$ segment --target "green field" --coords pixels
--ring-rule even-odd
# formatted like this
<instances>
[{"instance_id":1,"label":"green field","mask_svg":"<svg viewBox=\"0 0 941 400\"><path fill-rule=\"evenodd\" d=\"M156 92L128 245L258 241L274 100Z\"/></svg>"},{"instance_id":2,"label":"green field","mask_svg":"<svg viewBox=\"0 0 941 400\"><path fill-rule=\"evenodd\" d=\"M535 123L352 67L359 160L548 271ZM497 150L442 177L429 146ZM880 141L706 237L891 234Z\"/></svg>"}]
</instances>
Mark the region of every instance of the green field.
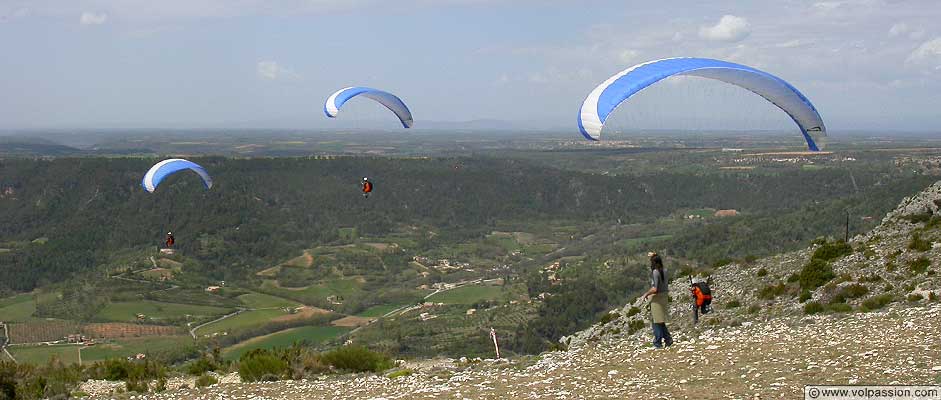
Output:
<instances>
[{"instance_id":1,"label":"green field","mask_svg":"<svg viewBox=\"0 0 941 400\"><path fill-rule=\"evenodd\" d=\"M268 309L264 310L259 310L247 311L201 328L197 331L197 335L205 335L220 332L237 330L262 325L275 318L288 314L278 309Z\"/></svg>"},{"instance_id":2,"label":"green field","mask_svg":"<svg viewBox=\"0 0 941 400\"><path fill-rule=\"evenodd\" d=\"M660 241L667 240L673 237L673 235L659 235L657 236L653 236L637 238L631 238L620 241L624 246L629 246L645 244L651 244Z\"/></svg>"},{"instance_id":3,"label":"green field","mask_svg":"<svg viewBox=\"0 0 941 400\"><path fill-rule=\"evenodd\" d=\"M714 209L695 209L682 213L688 215L693 215L698 216L702 218L708 218L713 217L716 210Z\"/></svg>"},{"instance_id":4,"label":"green field","mask_svg":"<svg viewBox=\"0 0 941 400\"><path fill-rule=\"evenodd\" d=\"M273 280L267 280L262 284L262 288L268 291L273 291L282 297L300 300L308 304L318 301L322 301L331 295L337 295L345 297L349 297L360 290L360 284L357 278L348 278L331 280L319 283L302 288L294 289L283 288L278 286Z\"/></svg>"},{"instance_id":5,"label":"green field","mask_svg":"<svg viewBox=\"0 0 941 400\"><path fill-rule=\"evenodd\" d=\"M298 302L278 297L260 293L253 292L238 296L237 299L248 308L268 308L291 307L296 307L301 305Z\"/></svg>"},{"instance_id":6,"label":"green field","mask_svg":"<svg viewBox=\"0 0 941 400\"><path fill-rule=\"evenodd\" d=\"M81 349L81 360L85 364L96 361L112 358L132 356L139 353L150 354L179 350L188 346L193 345L193 339L188 336L163 336L159 337L137 338L117 340L107 343L103 343Z\"/></svg>"},{"instance_id":7,"label":"green field","mask_svg":"<svg viewBox=\"0 0 941 400\"><path fill-rule=\"evenodd\" d=\"M21 322L29 320L36 310L36 306L31 294L22 294L16 296L0 300L0 321L11 322Z\"/></svg>"},{"instance_id":8,"label":"green field","mask_svg":"<svg viewBox=\"0 0 941 400\"><path fill-rule=\"evenodd\" d=\"M432 296L427 299L428 302L451 304L472 304L482 300L496 300L502 298L505 293L502 287L498 286L470 285L458 288L439 293Z\"/></svg>"},{"instance_id":9,"label":"green field","mask_svg":"<svg viewBox=\"0 0 941 400\"><path fill-rule=\"evenodd\" d=\"M338 337L350 329L330 326L307 326L305 327L293 328L277 332L248 340L232 346L224 350L223 354L225 359L236 360L243 354L253 349L283 347L291 346L296 342L306 341L311 344L317 344Z\"/></svg>"},{"instance_id":10,"label":"green field","mask_svg":"<svg viewBox=\"0 0 941 400\"><path fill-rule=\"evenodd\" d=\"M55 357L65 363L77 363L79 360L79 346L75 345L42 345L38 346L29 346L25 347L15 346L7 348L16 359L18 363L41 364L45 364L50 358Z\"/></svg>"},{"instance_id":11,"label":"green field","mask_svg":"<svg viewBox=\"0 0 941 400\"><path fill-rule=\"evenodd\" d=\"M403 306L404 305L398 304L389 304L385 305L379 305L371 307L356 315L362 317L367 317L371 318L380 317L386 314Z\"/></svg>"},{"instance_id":12,"label":"green field","mask_svg":"<svg viewBox=\"0 0 941 400\"><path fill-rule=\"evenodd\" d=\"M185 315L198 316L209 316L222 315L230 312L233 310L219 307L182 304L151 301L139 301L135 302L127 302L111 303L104 307L96 316L102 320L119 321L137 321L136 314L140 313L145 315L150 318L159 319L184 317Z\"/></svg>"}]
</instances>

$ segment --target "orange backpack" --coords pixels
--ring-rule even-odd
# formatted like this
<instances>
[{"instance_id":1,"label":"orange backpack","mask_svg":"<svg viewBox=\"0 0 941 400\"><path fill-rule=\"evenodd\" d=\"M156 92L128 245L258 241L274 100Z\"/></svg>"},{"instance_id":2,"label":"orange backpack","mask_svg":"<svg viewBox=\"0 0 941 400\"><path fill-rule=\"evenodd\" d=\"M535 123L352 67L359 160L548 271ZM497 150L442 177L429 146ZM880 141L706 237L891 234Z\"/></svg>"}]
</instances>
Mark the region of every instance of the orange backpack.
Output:
<instances>
[{"instance_id":1,"label":"orange backpack","mask_svg":"<svg viewBox=\"0 0 941 400\"><path fill-rule=\"evenodd\" d=\"M691 290L695 298L696 307L700 308L702 314L705 314L711 311L711 303L712 299L711 290L707 282L696 282L691 285Z\"/></svg>"}]
</instances>

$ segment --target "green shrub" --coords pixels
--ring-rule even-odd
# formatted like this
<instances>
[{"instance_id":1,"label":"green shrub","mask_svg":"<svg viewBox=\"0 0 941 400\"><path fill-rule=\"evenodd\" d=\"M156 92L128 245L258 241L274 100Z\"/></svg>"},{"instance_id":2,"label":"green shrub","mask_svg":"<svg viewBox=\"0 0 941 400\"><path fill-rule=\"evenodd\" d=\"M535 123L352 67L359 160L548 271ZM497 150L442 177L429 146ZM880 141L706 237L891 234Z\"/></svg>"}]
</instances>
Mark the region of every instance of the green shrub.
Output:
<instances>
[{"instance_id":1,"label":"green shrub","mask_svg":"<svg viewBox=\"0 0 941 400\"><path fill-rule=\"evenodd\" d=\"M741 304L737 299L733 299L726 303L725 306L726 309L730 309L737 308L741 306Z\"/></svg>"},{"instance_id":2,"label":"green shrub","mask_svg":"<svg viewBox=\"0 0 941 400\"><path fill-rule=\"evenodd\" d=\"M793 283L798 282L800 277L798 273L791 273L793 274L789 275L786 281L788 282L786 283Z\"/></svg>"},{"instance_id":3,"label":"green shrub","mask_svg":"<svg viewBox=\"0 0 941 400\"><path fill-rule=\"evenodd\" d=\"M884 307L890 303L894 300L894 296L890 294L882 294L880 295L874 296L867 299L862 303L862 309L865 311L870 311L880 309Z\"/></svg>"},{"instance_id":4,"label":"green shrub","mask_svg":"<svg viewBox=\"0 0 941 400\"><path fill-rule=\"evenodd\" d=\"M803 290L800 294L798 299L800 303L802 303L812 298L812 293L808 290Z\"/></svg>"},{"instance_id":5,"label":"green shrub","mask_svg":"<svg viewBox=\"0 0 941 400\"><path fill-rule=\"evenodd\" d=\"M926 223L930 221L932 217L932 213L928 212L923 213L911 214L900 217L914 224L921 223Z\"/></svg>"},{"instance_id":6,"label":"green shrub","mask_svg":"<svg viewBox=\"0 0 941 400\"><path fill-rule=\"evenodd\" d=\"M764 268L760 268L756 273L756 276L761 277L768 275L768 271Z\"/></svg>"},{"instance_id":7,"label":"green shrub","mask_svg":"<svg viewBox=\"0 0 941 400\"><path fill-rule=\"evenodd\" d=\"M389 357L383 354L372 351L362 346L351 345L341 347L332 351L320 354L323 362L341 370L357 372L381 372L392 367L393 363Z\"/></svg>"},{"instance_id":8,"label":"green shrub","mask_svg":"<svg viewBox=\"0 0 941 400\"><path fill-rule=\"evenodd\" d=\"M632 320L628 325L628 335L631 335L638 331L644 329L645 325L644 321L640 320Z\"/></svg>"},{"instance_id":9,"label":"green shrub","mask_svg":"<svg viewBox=\"0 0 941 400\"><path fill-rule=\"evenodd\" d=\"M849 304L843 303L836 303L827 305L827 310L831 312L842 313L852 312L853 308Z\"/></svg>"},{"instance_id":10,"label":"green shrub","mask_svg":"<svg viewBox=\"0 0 941 400\"><path fill-rule=\"evenodd\" d=\"M410 369L401 369L403 370L396 371L388 375L387 377L391 379L395 379L401 377L409 376L413 374L413 371Z\"/></svg>"},{"instance_id":11,"label":"green shrub","mask_svg":"<svg viewBox=\"0 0 941 400\"><path fill-rule=\"evenodd\" d=\"M861 297L869 293L869 289L863 285L857 284L850 284L842 287L837 293L831 303L842 303L849 299L853 299Z\"/></svg>"},{"instance_id":12,"label":"green shrub","mask_svg":"<svg viewBox=\"0 0 941 400\"><path fill-rule=\"evenodd\" d=\"M719 268L730 264L733 263L733 259L723 258L725 259L720 259L714 262L713 264L713 268Z\"/></svg>"},{"instance_id":13,"label":"green shrub","mask_svg":"<svg viewBox=\"0 0 941 400\"><path fill-rule=\"evenodd\" d=\"M936 294L932 291L933 292L929 292L928 299L929 301L934 302L938 300L938 298Z\"/></svg>"},{"instance_id":14,"label":"green shrub","mask_svg":"<svg viewBox=\"0 0 941 400\"><path fill-rule=\"evenodd\" d=\"M859 278L858 281L864 283L870 283L879 282L883 280L883 278L879 275L874 273L869 275L865 276Z\"/></svg>"},{"instance_id":15,"label":"green shrub","mask_svg":"<svg viewBox=\"0 0 941 400\"><path fill-rule=\"evenodd\" d=\"M917 251L921 252L925 252L930 250L932 246L932 242L930 240L926 240L922 238L920 233L915 232L912 237L908 245L908 249Z\"/></svg>"},{"instance_id":16,"label":"green shrub","mask_svg":"<svg viewBox=\"0 0 941 400\"><path fill-rule=\"evenodd\" d=\"M139 379L130 379L125 382L125 387L127 392L147 393L148 387L147 381Z\"/></svg>"},{"instance_id":17,"label":"green shrub","mask_svg":"<svg viewBox=\"0 0 941 400\"><path fill-rule=\"evenodd\" d=\"M924 297L921 294L917 293L910 293L906 298L907 301L911 302L915 302L923 300Z\"/></svg>"},{"instance_id":18,"label":"green shrub","mask_svg":"<svg viewBox=\"0 0 941 400\"><path fill-rule=\"evenodd\" d=\"M824 311L824 306L819 303L815 301L812 301L805 304L804 309L805 314L811 315L819 313Z\"/></svg>"},{"instance_id":19,"label":"green shrub","mask_svg":"<svg viewBox=\"0 0 941 400\"><path fill-rule=\"evenodd\" d=\"M930 230L941 227L941 216L933 216L926 225L925 228L926 230Z\"/></svg>"},{"instance_id":20,"label":"green shrub","mask_svg":"<svg viewBox=\"0 0 941 400\"><path fill-rule=\"evenodd\" d=\"M839 242L826 243L817 248L814 252L811 258L828 262L842 257L846 255L852 254L853 250L852 246L842 241L837 241Z\"/></svg>"},{"instance_id":21,"label":"green shrub","mask_svg":"<svg viewBox=\"0 0 941 400\"><path fill-rule=\"evenodd\" d=\"M639 313L640 313L640 308L636 307L631 307L628 311L626 316L629 317L630 317Z\"/></svg>"},{"instance_id":22,"label":"green shrub","mask_svg":"<svg viewBox=\"0 0 941 400\"><path fill-rule=\"evenodd\" d=\"M599 319L599 323L603 325L608 323L618 318L620 316L615 312L607 312Z\"/></svg>"},{"instance_id":23,"label":"green shrub","mask_svg":"<svg viewBox=\"0 0 941 400\"><path fill-rule=\"evenodd\" d=\"M745 263L754 263L756 260L757 262L758 257L753 255L748 255L743 258Z\"/></svg>"},{"instance_id":24,"label":"green shrub","mask_svg":"<svg viewBox=\"0 0 941 400\"><path fill-rule=\"evenodd\" d=\"M756 304L752 304L754 305L749 306L746 311L749 314L754 314L758 313L761 309L761 306Z\"/></svg>"},{"instance_id":25,"label":"green shrub","mask_svg":"<svg viewBox=\"0 0 941 400\"><path fill-rule=\"evenodd\" d=\"M220 362L221 356L217 354L204 353L197 359L187 364L184 369L189 375L200 376L211 371L218 371L224 369L224 363Z\"/></svg>"},{"instance_id":26,"label":"green shrub","mask_svg":"<svg viewBox=\"0 0 941 400\"><path fill-rule=\"evenodd\" d=\"M161 377L155 382L154 387L150 388L152 392L157 393L163 392L167 390L167 381L166 377Z\"/></svg>"},{"instance_id":27,"label":"green shrub","mask_svg":"<svg viewBox=\"0 0 941 400\"><path fill-rule=\"evenodd\" d=\"M897 268L893 261L891 261L886 264L886 271L892 273L890 272L895 272Z\"/></svg>"},{"instance_id":28,"label":"green shrub","mask_svg":"<svg viewBox=\"0 0 941 400\"><path fill-rule=\"evenodd\" d=\"M930 260L925 257L920 257L919 259L913 260L909 263L909 271L916 275L923 273L927 270L930 265Z\"/></svg>"},{"instance_id":29,"label":"green shrub","mask_svg":"<svg viewBox=\"0 0 941 400\"><path fill-rule=\"evenodd\" d=\"M817 258L814 258L800 270L798 281L801 289L806 290L813 290L825 284L834 278L835 276L832 269L827 262Z\"/></svg>"},{"instance_id":30,"label":"green shrub","mask_svg":"<svg viewBox=\"0 0 941 400\"><path fill-rule=\"evenodd\" d=\"M883 291L885 292L889 292L893 290L894 288L894 286L890 283L885 283L887 284L883 287Z\"/></svg>"},{"instance_id":31,"label":"green shrub","mask_svg":"<svg viewBox=\"0 0 941 400\"><path fill-rule=\"evenodd\" d=\"M195 382L195 387L199 388L202 387L207 387L218 383L218 379L212 375L206 374L198 377Z\"/></svg>"},{"instance_id":32,"label":"green shrub","mask_svg":"<svg viewBox=\"0 0 941 400\"><path fill-rule=\"evenodd\" d=\"M238 373L242 380L246 382L269 381L276 381L285 377L289 371L289 367L287 362L276 356L271 351L264 349L255 349L241 356L238 365Z\"/></svg>"},{"instance_id":33,"label":"green shrub","mask_svg":"<svg viewBox=\"0 0 941 400\"><path fill-rule=\"evenodd\" d=\"M785 293L786 291L786 285L783 283L779 283L775 285L769 285L763 288L759 292L758 297L761 299L770 300Z\"/></svg>"}]
</instances>

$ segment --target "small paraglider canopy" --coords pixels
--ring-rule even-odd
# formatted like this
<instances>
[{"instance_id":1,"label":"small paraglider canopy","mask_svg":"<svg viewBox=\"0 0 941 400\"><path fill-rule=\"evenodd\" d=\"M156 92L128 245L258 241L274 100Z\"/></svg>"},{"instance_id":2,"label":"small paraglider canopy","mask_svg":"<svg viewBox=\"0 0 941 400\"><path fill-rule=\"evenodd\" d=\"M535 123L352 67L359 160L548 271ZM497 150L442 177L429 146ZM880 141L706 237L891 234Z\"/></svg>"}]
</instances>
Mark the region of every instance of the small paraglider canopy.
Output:
<instances>
[{"instance_id":1,"label":"small paraglider canopy","mask_svg":"<svg viewBox=\"0 0 941 400\"><path fill-rule=\"evenodd\" d=\"M413 120L411 112L402 100L398 97L390 93L380 90L367 87L347 87L336 92L327 98L324 107L325 115L331 118L337 117L340 109L347 101L357 96L362 96L373 100L381 104L390 110L398 117L404 128L411 128L413 124Z\"/></svg>"},{"instance_id":2,"label":"small paraglider canopy","mask_svg":"<svg viewBox=\"0 0 941 400\"><path fill-rule=\"evenodd\" d=\"M169 176L178 172L186 170L190 170L199 175L207 189L211 188L213 184L212 179L206 170L201 166L193 162L183 159L169 159L157 163L147 171L142 181L142 187L149 192L153 193L163 180Z\"/></svg>"},{"instance_id":3,"label":"small paraglider canopy","mask_svg":"<svg viewBox=\"0 0 941 400\"><path fill-rule=\"evenodd\" d=\"M578 127L583 136L590 140L599 140L604 124L610 113L636 93L664 79L674 76L694 76L718 80L741 87L761 96L788 114L800 129L811 151L819 151L823 146L826 135L826 128L820 115L814 105L796 88L782 79L763 71L748 66L719 60L700 58L668 58L635 65L616 74L597 86L585 99L579 112Z\"/></svg>"}]
</instances>

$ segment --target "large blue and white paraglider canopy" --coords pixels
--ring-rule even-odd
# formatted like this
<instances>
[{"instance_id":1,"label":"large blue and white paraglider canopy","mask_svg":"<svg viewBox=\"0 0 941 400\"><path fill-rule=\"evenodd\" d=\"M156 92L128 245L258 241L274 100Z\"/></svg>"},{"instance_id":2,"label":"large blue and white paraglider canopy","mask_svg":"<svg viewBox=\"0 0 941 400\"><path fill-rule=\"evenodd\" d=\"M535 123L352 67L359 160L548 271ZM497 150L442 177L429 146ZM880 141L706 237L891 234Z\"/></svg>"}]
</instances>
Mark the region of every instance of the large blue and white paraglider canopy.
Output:
<instances>
[{"instance_id":1,"label":"large blue and white paraglider canopy","mask_svg":"<svg viewBox=\"0 0 941 400\"><path fill-rule=\"evenodd\" d=\"M613 76L595 88L584 101L579 112L578 125L583 136L590 140L600 140L601 132L608 116L623 102L642 90L666 78L683 75L700 77L718 80L744 88L761 96L788 114L798 125L811 151L818 151L823 147L826 134L826 129L821 117L812 103L799 91L789 83L775 76L748 66L719 60L699 58L670 58L642 63L628 68Z\"/></svg>"},{"instance_id":2,"label":"large blue and white paraglider canopy","mask_svg":"<svg viewBox=\"0 0 941 400\"><path fill-rule=\"evenodd\" d=\"M148 171L143 178L142 185L146 191L153 193L161 182L168 176L181 171L190 170L199 175L207 189L211 188L213 183L211 178L207 171L201 166L193 162L183 159L169 159L157 163L152 167Z\"/></svg>"},{"instance_id":3,"label":"large blue and white paraglider canopy","mask_svg":"<svg viewBox=\"0 0 941 400\"><path fill-rule=\"evenodd\" d=\"M336 92L327 98L324 107L324 112L328 117L335 118L344 104L352 98L361 95L376 101L392 111L399 118L404 128L411 128L413 124L413 120L411 112L405 104L399 97L387 92L367 87L347 87Z\"/></svg>"}]
</instances>

